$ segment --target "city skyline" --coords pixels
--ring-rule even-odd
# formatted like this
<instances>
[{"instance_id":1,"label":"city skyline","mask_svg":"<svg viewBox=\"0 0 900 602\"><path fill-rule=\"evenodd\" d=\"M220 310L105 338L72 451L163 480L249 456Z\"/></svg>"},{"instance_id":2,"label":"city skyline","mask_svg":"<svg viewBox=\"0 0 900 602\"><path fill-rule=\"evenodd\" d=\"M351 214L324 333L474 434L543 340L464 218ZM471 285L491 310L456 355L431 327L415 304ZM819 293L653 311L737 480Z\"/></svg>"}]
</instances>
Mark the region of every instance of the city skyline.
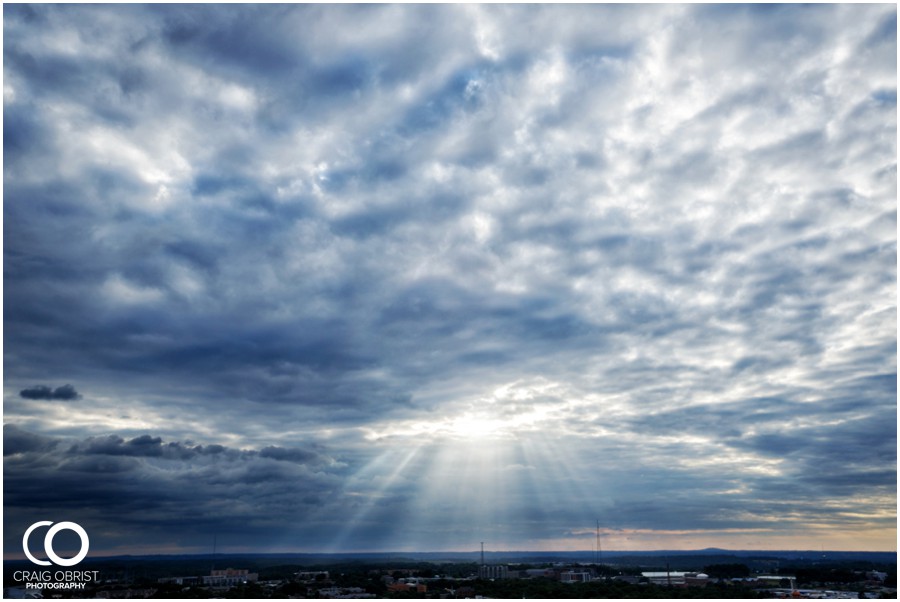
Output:
<instances>
[{"instance_id":1,"label":"city skyline","mask_svg":"<svg viewBox=\"0 0 900 602\"><path fill-rule=\"evenodd\" d=\"M593 550L598 534L604 550L723 549L896 550L896 5L8 5L4 8L4 555L19 558L24 530L37 520L76 521L91 535L91 554L207 553L215 537L223 552L470 551L487 541L498 550Z\"/></svg>"}]
</instances>

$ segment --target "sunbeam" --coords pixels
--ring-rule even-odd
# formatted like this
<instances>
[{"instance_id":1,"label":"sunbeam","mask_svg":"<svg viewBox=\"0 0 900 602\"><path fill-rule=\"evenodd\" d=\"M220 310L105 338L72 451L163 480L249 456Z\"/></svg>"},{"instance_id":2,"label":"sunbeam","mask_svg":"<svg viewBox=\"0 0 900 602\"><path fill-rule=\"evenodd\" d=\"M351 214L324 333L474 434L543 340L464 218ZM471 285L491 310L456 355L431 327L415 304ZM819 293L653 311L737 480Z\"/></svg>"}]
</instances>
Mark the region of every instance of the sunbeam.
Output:
<instances>
[{"instance_id":1,"label":"sunbeam","mask_svg":"<svg viewBox=\"0 0 900 602\"><path fill-rule=\"evenodd\" d=\"M326 548L328 552L351 550L359 550L355 546L353 540L355 532L367 519L375 506L393 494L392 488L405 476L404 471L420 450L423 444L414 444L404 453L398 450L390 450L380 455L347 480L347 484L340 494L344 499L352 498L356 501L348 506L356 509L351 517L341 517L340 524L342 525L332 541ZM378 469L385 466L389 467L390 472L386 475ZM367 542L364 546L371 546ZM397 460L397 455L402 456Z\"/></svg>"}]
</instances>

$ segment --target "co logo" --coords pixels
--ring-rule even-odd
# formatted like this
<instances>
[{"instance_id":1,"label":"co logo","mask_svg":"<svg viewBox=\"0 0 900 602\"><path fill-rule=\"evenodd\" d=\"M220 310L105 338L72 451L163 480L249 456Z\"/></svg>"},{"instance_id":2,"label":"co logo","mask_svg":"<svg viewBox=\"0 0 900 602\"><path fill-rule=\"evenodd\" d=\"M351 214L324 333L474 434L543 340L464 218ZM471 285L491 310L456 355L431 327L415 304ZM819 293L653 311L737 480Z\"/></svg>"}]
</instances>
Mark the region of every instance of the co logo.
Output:
<instances>
[{"instance_id":1,"label":"co logo","mask_svg":"<svg viewBox=\"0 0 900 602\"><path fill-rule=\"evenodd\" d=\"M49 567L51 563L62 566L74 566L85 558L89 549L89 539L85 530L76 523L67 521L58 523L47 531L44 540L44 547L46 554L50 561L37 560L30 552L28 542L31 533L38 527L54 525L52 521L38 521L31 525L26 531L23 538L23 550L28 559L35 564ZM60 531L65 529L73 531L81 538L81 551L75 556L68 559L58 556L53 549L53 538Z\"/></svg>"}]
</instances>

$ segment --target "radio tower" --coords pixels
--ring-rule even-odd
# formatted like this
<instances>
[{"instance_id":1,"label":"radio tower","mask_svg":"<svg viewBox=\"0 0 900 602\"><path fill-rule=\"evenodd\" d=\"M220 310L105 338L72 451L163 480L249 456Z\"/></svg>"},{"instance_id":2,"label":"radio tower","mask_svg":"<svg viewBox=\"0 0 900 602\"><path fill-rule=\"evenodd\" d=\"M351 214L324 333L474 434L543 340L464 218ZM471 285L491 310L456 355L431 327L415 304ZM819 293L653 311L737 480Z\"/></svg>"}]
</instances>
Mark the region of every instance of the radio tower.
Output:
<instances>
[{"instance_id":1,"label":"radio tower","mask_svg":"<svg viewBox=\"0 0 900 602\"><path fill-rule=\"evenodd\" d=\"M602 558L602 552L600 538L600 523L597 519L596 540L596 546L597 552L596 563L599 567L600 561Z\"/></svg>"},{"instance_id":2,"label":"radio tower","mask_svg":"<svg viewBox=\"0 0 900 602\"><path fill-rule=\"evenodd\" d=\"M481 542L481 565L482 567L485 565L484 558L484 542Z\"/></svg>"}]
</instances>

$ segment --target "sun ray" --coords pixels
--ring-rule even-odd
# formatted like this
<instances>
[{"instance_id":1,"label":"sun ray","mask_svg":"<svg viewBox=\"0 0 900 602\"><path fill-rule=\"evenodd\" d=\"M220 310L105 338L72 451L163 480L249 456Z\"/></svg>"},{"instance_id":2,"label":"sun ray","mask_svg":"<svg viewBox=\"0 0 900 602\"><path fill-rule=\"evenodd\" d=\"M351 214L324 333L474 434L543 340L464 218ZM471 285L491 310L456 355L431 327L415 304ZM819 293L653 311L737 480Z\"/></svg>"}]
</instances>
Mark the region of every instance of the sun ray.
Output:
<instances>
[{"instance_id":1,"label":"sun ray","mask_svg":"<svg viewBox=\"0 0 900 602\"><path fill-rule=\"evenodd\" d=\"M381 454L352 477L347 479L347 484L340 494L344 499L351 498L357 500L355 513L348 519L340 521L342 526L326 549L329 552L356 550L355 544L351 543L356 530L366 521L375 506L389 494L411 462L419 453L422 448L422 443L418 443L403 451L394 450ZM379 469L386 466L393 468L385 477Z\"/></svg>"}]
</instances>

